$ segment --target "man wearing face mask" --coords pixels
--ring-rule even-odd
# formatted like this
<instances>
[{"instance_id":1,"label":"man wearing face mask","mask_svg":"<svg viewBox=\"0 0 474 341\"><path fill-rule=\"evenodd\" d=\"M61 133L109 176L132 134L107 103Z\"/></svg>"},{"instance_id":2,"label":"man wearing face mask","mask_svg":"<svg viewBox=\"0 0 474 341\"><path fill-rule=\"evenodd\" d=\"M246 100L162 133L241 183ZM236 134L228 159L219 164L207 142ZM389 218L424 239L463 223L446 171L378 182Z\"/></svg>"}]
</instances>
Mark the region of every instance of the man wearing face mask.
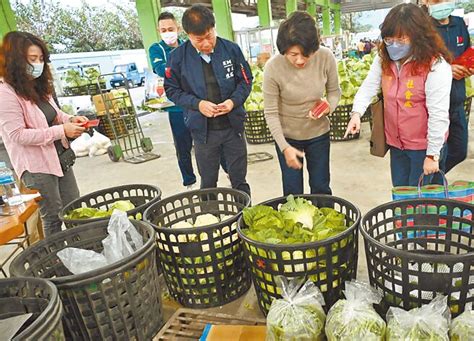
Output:
<instances>
[{"instance_id":1,"label":"man wearing face mask","mask_svg":"<svg viewBox=\"0 0 474 341\"><path fill-rule=\"evenodd\" d=\"M196 176L193 169L191 152L193 143L191 135L189 131L185 125L182 108L175 106L167 109L169 116L169 120L171 128L178 161L178 165L183 179L183 185L192 190L196 182ZM179 29L178 24L173 14L169 12L162 12L158 19L158 30L162 40L158 43L153 44L149 49L149 53L154 73L163 78L165 77L165 72L166 64L169 58L170 53L176 48L184 42L178 38Z\"/></svg>"},{"instance_id":2,"label":"man wearing face mask","mask_svg":"<svg viewBox=\"0 0 474 341\"><path fill-rule=\"evenodd\" d=\"M447 158L440 161L440 168L446 172L448 172L467 157L468 137L468 128L464 106L464 102L466 98L465 78L469 77L474 73L474 69L469 69L461 65L451 64L452 69L453 79L450 97L450 110L449 108L450 120L449 135L447 143ZM463 54L470 46L470 37L465 22L461 17L451 16L455 8L455 1L429 0L425 2L429 14L432 18L449 51L452 53L454 58L456 58ZM442 183L440 176L436 176L436 182Z\"/></svg>"},{"instance_id":3,"label":"man wearing face mask","mask_svg":"<svg viewBox=\"0 0 474 341\"><path fill-rule=\"evenodd\" d=\"M182 26L190 38L170 55L165 73L165 88L168 98L183 108L186 125L189 129L195 143L195 153L201 180L201 188L212 188L217 186L220 154L221 149L225 158L232 187L250 194L250 187L246 181L247 165L247 157L246 142L243 136L243 123L246 115L243 105L250 93L252 80L251 71L238 45L216 36L215 27L215 18L209 9L201 5L194 5L183 14Z\"/></svg>"}]
</instances>

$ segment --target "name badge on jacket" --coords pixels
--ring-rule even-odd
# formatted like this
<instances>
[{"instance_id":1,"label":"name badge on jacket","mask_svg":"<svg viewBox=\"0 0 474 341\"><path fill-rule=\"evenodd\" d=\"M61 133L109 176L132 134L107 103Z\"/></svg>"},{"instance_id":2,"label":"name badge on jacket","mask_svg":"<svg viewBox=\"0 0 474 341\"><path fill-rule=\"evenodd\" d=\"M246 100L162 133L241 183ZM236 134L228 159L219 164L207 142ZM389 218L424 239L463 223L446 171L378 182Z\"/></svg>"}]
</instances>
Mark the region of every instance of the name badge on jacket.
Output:
<instances>
[{"instance_id":1,"label":"name badge on jacket","mask_svg":"<svg viewBox=\"0 0 474 341\"><path fill-rule=\"evenodd\" d=\"M227 79L233 78L234 76L234 66L232 62L232 60L228 59L230 60L224 60L222 63L225 70L226 78Z\"/></svg>"}]
</instances>

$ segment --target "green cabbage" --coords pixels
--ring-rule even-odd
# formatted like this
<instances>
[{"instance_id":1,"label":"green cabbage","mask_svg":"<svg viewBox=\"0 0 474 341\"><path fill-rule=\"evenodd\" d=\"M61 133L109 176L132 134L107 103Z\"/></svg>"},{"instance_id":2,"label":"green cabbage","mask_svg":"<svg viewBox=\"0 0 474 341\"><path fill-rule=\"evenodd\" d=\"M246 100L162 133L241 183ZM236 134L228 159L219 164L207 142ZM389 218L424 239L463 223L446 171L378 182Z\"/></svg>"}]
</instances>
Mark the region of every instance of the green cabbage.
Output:
<instances>
[{"instance_id":1,"label":"green cabbage","mask_svg":"<svg viewBox=\"0 0 474 341\"><path fill-rule=\"evenodd\" d=\"M131 210L135 208L135 205L129 200L118 200L112 204L108 210L103 210L95 208L85 207L75 209L71 211L66 214L65 219L73 220L80 219L88 219L110 217L112 214L114 209L117 209L126 212ZM139 219L138 214L137 215L137 219Z\"/></svg>"}]
</instances>

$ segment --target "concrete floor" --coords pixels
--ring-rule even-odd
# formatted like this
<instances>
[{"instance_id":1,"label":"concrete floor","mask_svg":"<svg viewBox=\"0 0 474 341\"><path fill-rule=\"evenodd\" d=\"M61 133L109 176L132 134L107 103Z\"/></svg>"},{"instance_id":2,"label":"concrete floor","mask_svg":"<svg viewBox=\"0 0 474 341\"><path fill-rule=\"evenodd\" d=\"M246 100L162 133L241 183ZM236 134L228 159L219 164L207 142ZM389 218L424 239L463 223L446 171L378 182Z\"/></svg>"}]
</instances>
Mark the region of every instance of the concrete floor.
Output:
<instances>
[{"instance_id":1,"label":"concrete floor","mask_svg":"<svg viewBox=\"0 0 474 341\"><path fill-rule=\"evenodd\" d=\"M157 185L161 188L164 197L184 191L177 165L171 133L166 113L156 112L140 118L146 135L152 138L156 152L161 154L161 158L146 163L135 165L123 162L113 163L105 156L79 159L75 167L76 175L80 189L83 194L102 188L130 183L145 183ZM371 156L369 152L370 129L368 123L363 123L361 137L357 140L331 143L331 186L334 194L355 204L363 214L374 207L391 200L391 185L388 156L383 159ZM267 152L273 155L273 160L249 165L248 172L248 181L252 189L252 200L254 204L282 195L280 172L274 145L266 144L264 145L249 145L248 152ZM240 299L223 307L211 309L220 312L241 316L263 317L258 307L253 287L247 294ZM447 175L449 181L460 180L474 180L474 134L471 133L469 158ZM368 280L363 243L360 236L358 279ZM174 302L166 301L167 315L179 306ZM230 186L228 179L221 173L219 186Z\"/></svg>"},{"instance_id":2,"label":"concrete floor","mask_svg":"<svg viewBox=\"0 0 474 341\"><path fill-rule=\"evenodd\" d=\"M160 187L164 197L184 191L176 160L167 114L162 112L155 112L140 118L146 136L151 137L154 143L154 151L161 154L161 158L145 163L136 165L123 162L115 163L111 162L107 155L92 158L86 157L78 159L74 169L81 192L85 194L100 189L130 183L140 183L153 184ZM358 206L363 213L391 199L391 187L388 157L381 159L369 155L369 142L370 130L366 122L363 126L360 139L346 142L336 142L331 144L331 185L334 195L344 198ZM282 195L280 172L273 143L263 145L249 145L248 152L267 152L273 155L273 160L249 165L248 172L248 182L251 184L254 204ZM253 288L245 296L225 306L211 310L234 315L250 317L263 317L258 307ZM468 159L448 175L448 180L474 180L474 142L473 125L471 124L470 150ZM360 247L358 278L367 281L367 272L363 244L359 239ZM165 299L165 312L166 318L180 306L174 302ZM228 179L221 173L219 186L230 186Z\"/></svg>"}]
</instances>

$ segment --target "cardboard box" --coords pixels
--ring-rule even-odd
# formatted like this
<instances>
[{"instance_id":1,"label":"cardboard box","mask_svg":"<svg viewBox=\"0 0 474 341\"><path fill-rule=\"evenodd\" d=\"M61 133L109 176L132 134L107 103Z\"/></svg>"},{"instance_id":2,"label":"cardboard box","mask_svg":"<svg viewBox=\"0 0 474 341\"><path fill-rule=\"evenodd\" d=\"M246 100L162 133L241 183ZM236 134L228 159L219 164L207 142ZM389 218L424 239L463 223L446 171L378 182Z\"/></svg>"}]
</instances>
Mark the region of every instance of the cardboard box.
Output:
<instances>
[{"instance_id":1,"label":"cardboard box","mask_svg":"<svg viewBox=\"0 0 474 341\"><path fill-rule=\"evenodd\" d=\"M254 341L265 341L266 337L266 326L258 326L236 325L212 325L209 329L206 326L206 331L208 330L207 338L204 333L200 340L211 341Z\"/></svg>"},{"instance_id":2,"label":"cardboard box","mask_svg":"<svg viewBox=\"0 0 474 341\"><path fill-rule=\"evenodd\" d=\"M107 109L103 99L102 95L99 94L92 97L93 102L98 116L105 115L106 109ZM119 101L115 101L114 98L115 98L113 94L112 93L108 93L104 95L109 101L108 105L110 110L118 111L118 105Z\"/></svg>"}]
</instances>

